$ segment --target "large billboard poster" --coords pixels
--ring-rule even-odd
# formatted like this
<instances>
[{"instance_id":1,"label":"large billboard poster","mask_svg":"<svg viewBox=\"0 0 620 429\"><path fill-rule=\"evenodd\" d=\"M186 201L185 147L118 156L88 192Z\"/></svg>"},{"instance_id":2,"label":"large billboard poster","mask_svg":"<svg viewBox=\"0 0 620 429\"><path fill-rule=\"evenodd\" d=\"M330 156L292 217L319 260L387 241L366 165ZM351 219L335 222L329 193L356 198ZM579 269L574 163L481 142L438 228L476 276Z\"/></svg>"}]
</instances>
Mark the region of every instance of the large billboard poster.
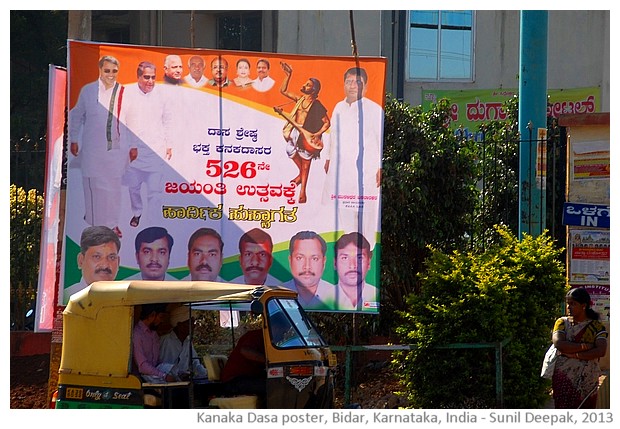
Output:
<instances>
[{"instance_id":1,"label":"large billboard poster","mask_svg":"<svg viewBox=\"0 0 620 429\"><path fill-rule=\"evenodd\" d=\"M386 62L385 58L321 57L251 52L122 45L69 41L68 93L69 123L66 218L60 305L92 281L110 279L189 279L286 286L298 291L301 304L310 311L379 312L380 190Z\"/></svg>"}]
</instances>

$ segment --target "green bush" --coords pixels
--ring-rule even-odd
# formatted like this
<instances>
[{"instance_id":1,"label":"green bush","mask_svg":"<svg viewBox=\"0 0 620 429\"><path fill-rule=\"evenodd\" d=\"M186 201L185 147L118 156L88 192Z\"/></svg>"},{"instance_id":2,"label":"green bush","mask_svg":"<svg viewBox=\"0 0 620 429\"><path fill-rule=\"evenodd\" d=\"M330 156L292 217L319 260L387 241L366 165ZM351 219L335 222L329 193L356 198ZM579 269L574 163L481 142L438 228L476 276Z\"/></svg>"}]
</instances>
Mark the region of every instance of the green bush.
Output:
<instances>
[{"instance_id":1,"label":"green bush","mask_svg":"<svg viewBox=\"0 0 620 429\"><path fill-rule=\"evenodd\" d=\"M542 236L534 237L524 234L520 241L505 227L495 227L500 240L482 253L463 253L456 251L449 255L434 250L427 261L426 269L421 276L421 292L407 297L408 310L399 313L402 317L397 330L403 344L417 345L414 351L395 354L394 365L409 399L414 408L496 408L494 349L439 349L435 347L453 343L496 343L506 339L510 340L503 350L503 378L504 408L538 408L547 397L548 382L539 376L543 356L550 339L551 326L559 313L558 305L567 289L563 265L559 259L562 250L555 248L546 231Z\"/></svg>"},{"instance_id":2,"label":"green bush","mask_svg":"<svg viewBox=\"0 0 620 429\"><path fill-rule=\"evenodd\" d=\"M10 313L12 330L25 330L25 312L34 305L36 298L40 252L40 241L44 201L42 196L38 195L36 189L27 190L11 184L10 190Z\"/></svg>"}]
</instances>

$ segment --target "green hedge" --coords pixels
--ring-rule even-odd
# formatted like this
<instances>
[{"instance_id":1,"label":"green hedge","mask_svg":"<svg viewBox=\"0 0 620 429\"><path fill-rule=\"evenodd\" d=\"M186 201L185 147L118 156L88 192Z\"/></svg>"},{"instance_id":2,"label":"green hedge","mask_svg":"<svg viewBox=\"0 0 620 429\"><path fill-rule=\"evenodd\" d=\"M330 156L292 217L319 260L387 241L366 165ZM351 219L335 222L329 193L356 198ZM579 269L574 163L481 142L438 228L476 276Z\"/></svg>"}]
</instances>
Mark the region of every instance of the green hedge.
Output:
<instances>
[{"instance_id":1,"label":"green hedge","mask_svg":"<svg viewBox=\"0 0 620 429\"><path fill-rule=\"evenodd\" d=\"M40 252L40 242L44 200L35 189L26 190L10 184L10 308L11 330L22 330L27 328L25 316L26 311L32 307L36 301Z\"/></svg>"},{"instance_id":2,"label":"green hedge","mask_svg":"<svg viewBox=\"0 0 620 429\"><path fill-rule=\"evenodd\" d=\"M422 289L419 294L410 295L407 300L408 310L399 313L402 318L397 330L403 344L418 345L418 350L395 354L394 365L409 399L415 408L496 408L494 349L440 350L433 347L453 343L497 342L511 338L503 352L503 370L504 404L505 408L539 408L548 397L548 382L539 376L542 359L550 340L550 332L567 288L563 265L559 259L562 249L557 249L547 234L535 237L524 234L520 241L505 227L496 227L497 242L482 253L460 253L445 254L435 250L427 261L426 269L421 276Z\"/></svg>"}]
</instances>

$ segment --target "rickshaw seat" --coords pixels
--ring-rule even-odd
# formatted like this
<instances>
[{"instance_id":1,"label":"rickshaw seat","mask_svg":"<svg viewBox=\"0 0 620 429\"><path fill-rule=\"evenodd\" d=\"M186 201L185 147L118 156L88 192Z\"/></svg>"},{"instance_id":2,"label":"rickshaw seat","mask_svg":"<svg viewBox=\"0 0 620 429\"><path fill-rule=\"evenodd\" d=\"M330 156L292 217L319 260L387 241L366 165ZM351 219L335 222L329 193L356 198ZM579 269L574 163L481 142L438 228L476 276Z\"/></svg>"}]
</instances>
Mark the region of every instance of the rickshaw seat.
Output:
<instances>
[{"instance_id":1,"label":"rickshaw seat","mask_svg":"<svg viewBox=\"0 0 620 429\"><path fill-rule=\"evenodd\" d=\"M210 400L209 404L209 408L230 409L256 409L258 402L258 396L254 395L239 395L241 396L227 397L221 397L215 398Z\"/></svg>"},{"instance_id":2,"label":"rickshaw seat","mask_svg":"<svg viewBox=\"0 0 620 429\"><path fill-rule=\"evenodd\" d=\"M210 381L219 381L220 379L221 372L225 365L227 361L227 356L223 355L216 355L204 354L203 359L204 365L207 370L207 376Z\"/></svg>"}]
</instances>

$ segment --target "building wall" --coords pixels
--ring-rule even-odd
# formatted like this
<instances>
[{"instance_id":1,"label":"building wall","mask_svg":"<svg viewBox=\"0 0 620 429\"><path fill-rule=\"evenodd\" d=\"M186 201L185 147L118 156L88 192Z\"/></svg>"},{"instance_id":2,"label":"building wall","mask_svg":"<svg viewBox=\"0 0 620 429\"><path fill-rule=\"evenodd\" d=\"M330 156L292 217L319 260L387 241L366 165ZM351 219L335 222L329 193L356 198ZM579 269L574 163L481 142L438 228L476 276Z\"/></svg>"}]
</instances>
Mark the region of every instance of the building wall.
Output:
<instances>
[{"instance_id":1,"label":"building wall","mask_svg":"<svg viewBox=\"0 0 620 429\"><path fill-rule=\"evenodd\" d=\"M293 53L315 55L332 55L345 56L352 55L350 18L348 9L341 11L279 11L278 16L278 53ZM353 11L356 44L359 56L378 56L382 55L381 27L382 29L381 11Z\"/></svg>"},{"instance_id":2,"label":"building wall","mask_svg":"<svg viewBox=\"0 0 620 429\"><path fill-rule=\"evenodd\" d=\"M590 115L564 115L559 118L559 125L567 127L568 136L567 159L568 174L567 197L567 202L576 203L610 205L610 177L576 180L573 174L575 162L577 156L575 148L580 147L581 157L607 158L609 162L610 150L610 125L609 114L602 114ZM595 311L599 311L602 320L609 334L607 352L600 360L601 371L610 371L610 337L609 306L605 314L595 307ZM571 277L572 252L567 251L567 265L571 287L596 287L607 288L610 294L611 285L604 282L595 282L585 281L581 283L570 281ZM610 229L567 225L567 249L571 249L573 245L571 231L601 231L609 234ZM582 153L584 149L594 142L599 142L590 155ZM592 299L595 303L599 297L592 295ZM609 293L605 300L609 305ZM593 267L596 261L590 261ZM604 261L609 266L610 260Z\"/></svg>"},{"instance_id":3,"label":"building wall","mask_svg":"<svg viewBox=\"0 0 620 429\"><path fill-rule=\"evenodd\" d=\"M357 48L360 56L384 56L388 58L387 91L396 94L401 89L404 100L414 105L422 104L422 91L435 89L456 90L518 88L519 62L520 11L477 11L475 15L474 80L470 82L417 82L398 78L399 73L406 72L406 56L406 37L399 37L409 31L405 15L402 23L398 11L366 11L353 12ZM548 89L601 87L601 111L610 111L610 11L569 11L553 10L548 12ZM352 55L350 18L348 10L314 11L313 10L263 11L263 27L262 42L263 50L282 53L343 56ZM190 11L135 11L131 24L131 43L191 47ZM194 11L194 47L216 48L216 14L222 11Z\"/></svg>"},{"instance_id":4,"label":"building wall","mask_svg":"<svg viewBox=\"0 0 620 429\"><path fill-rule=\"evenodd\" d=\"M557 89L601 86L601 111L609 111L610 105L609 97L610 17L609 11L548 11L548 61L547 65L548 89ZM475 58L474 81L470 83L454 82L431 83L409 82L405 83L405 99L413 104L422 104L422 90L437 89L450 90L463 89L518 88L519 62L520 11L477 11L475 23Z\"/></svg>"},{"instance_id":5,"label":"building wall","mask_svg":"<svg viewBox=\"0 0 620 429\"><path fill-rule=\"evenodd\" d=\"M163 29L161 33L161 46L174 46L191 47L191 27L192 27L190 11L162 11L161 14L161 25ZM215 47L216 39L216 21L214 15L205 11L195 11L193 17L194 47Z\"/></svg>"},{"instance_id":6,"label":"building wall","mask_svg":"<svg viewBox=\"0 0 620 429\"><path fill-rule=\"evenodd\" d=\"M548 89L590 87L601 87L601 111L609 111L610 51L610 11L548 11ZM404 80L404 99L413 105L422 104L422 91L432 89L455 90L462 89L519 88L519 63L520 11L477 11L475 22L475 46L474 51L475 65L473 82L417 82ZM348 11L279 11L277 52L325 55L351 55L351 31ZM399 65L404 68L407 64L397 64L399 47L406 52L405 40L398 41L398 17L391 11L354 11L355 33L359 55L384 56L389 58L388 90L394 93L397 83L394 79ZM405 29L407 34L407 22L403 22Z\"/></svg>"}]
</instances>

